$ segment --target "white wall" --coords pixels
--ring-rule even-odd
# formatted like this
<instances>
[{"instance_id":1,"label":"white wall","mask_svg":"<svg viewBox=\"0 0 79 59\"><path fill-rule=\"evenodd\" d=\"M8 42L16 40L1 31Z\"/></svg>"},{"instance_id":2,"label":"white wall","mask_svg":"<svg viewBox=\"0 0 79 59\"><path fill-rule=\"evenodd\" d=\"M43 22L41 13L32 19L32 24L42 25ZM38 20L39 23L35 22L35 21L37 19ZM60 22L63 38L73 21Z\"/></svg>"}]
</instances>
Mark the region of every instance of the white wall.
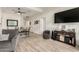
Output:
<instances>
[{"instance_id":1,"label":"white wall","mask_svg":"<svg viewBox=\"0 0 79 59\"><path fill-rule=\"evenodd\" d=\"M24 21L23 16L16 14L8 13L2 12L2 9L0 7L0 37L2 34L2 29L8 29L7 24L7 19L18 20L18 27L25 27L25 19ZM16 29L14 27L10 27L10 29ZM1 39L0 38L0 40L1 40ZM2 38L2 40L3 40L3 39Z\"/></svg>"},{"instance_id":2,"label":"white wall","mask_svg":"<svg viewBox=\"0 0 79 59\"><path fill-rule=\"evenodd\" d=\"M0 8L0 20L2 21L0 21L2 28L3 29L7 29L7 21L6 23L7 19L18 20L18 27L25 27L25 18L24 20L23 15L18 15L20 14L14 13L4 12L3 13L2 8ZM11 28L13 28L12 26Z\"/></svg>"},{"instance_id":3,"label":"white wall","mask_svg":"<svg viewBox=\"0 0 79 59\"><path fill-rule=\"evenodd\" d=\"M1 21L2 17L1 19L2 14L2 11L0 7L0 34L2 34L2 22L1 24L2 20Z\"/></svg>"},{"instance_id":4,"label":"white wall","mask_svg":"<svg viewBox=\"0 0 79 59\"><path fill-rule=\"evenodd\" d=\"M2 33L2 29L8 29L7 24L7 19L18 20L18 27L25 27L25 19L24 21L23 16L16 14L3 12L2 11L1 7L0 10L0 36ZM9 27L10 29L14 29L16 27Z\"/></svg>"},{"instance_id":5,"label":"white wall","mask_svg":"<svg viewBox=\"0 0 79 59\"><path fill-rule=\"evenodd\" d=\"M44 29L44 22L43 18L41 18L37 19L31 20L31 24L32 22L31 27L31 32L33 32L38 34L42 34ZM36 20L37 21L38 20L39 21L38 24L34 24Z\"/></svg>"},{"instance_id":6,"label":"white wall","mask_svg":"<svg viewBox=\"0 0 79 59\"><path fill-rule=\"evenodd\" d=\"M26 27L29 27L29 21L26 21Z\"/></svg>"},{"instance_id":7,"label":"white wall","mask_svg":"<svg viewBox=\"0 0 79 59\"><path fill-rule=\"evenodd\" d=\"M3 13L2 14L2 29L7 29L7 22L6 24L7 19L19 20L18 21L18 27L24 26L22 17L19 15L15 14Z\"/></svg>"},{"instance_id":8,"label":"white wall","mask_svg":"<svg viewBox=\"0 0 79 59\"><path fill-rule=\"evenodd\" d=\"M72 29L74 28L76 31L76 35L77 45L79 45L79 35L78 37L79 33L79 23L70 23L66 24L68 23L63 24L63 23L58 24L54 24L54 14L58 12L65 11L63 10L71 9L71 6L70 8L68 7L69 8L65 7L60 7L62 8L58 8L53 10L53 9L47 12L40 14L32 16L30 19L32 23L32 28L31 31L35 33L41 34L43 32L38 29L42 28L40 27L44 25L43 24L39 24L39 26L35 26L33 23L34 23L34 20L38 20L42 21L39 19L45 18L46 22L46 24L44 23L46 26L44 30L51 30L49 31L56 30L61 30L62 26L65 25L66 26L65 30Z\"/></svg>"}]
</instances>

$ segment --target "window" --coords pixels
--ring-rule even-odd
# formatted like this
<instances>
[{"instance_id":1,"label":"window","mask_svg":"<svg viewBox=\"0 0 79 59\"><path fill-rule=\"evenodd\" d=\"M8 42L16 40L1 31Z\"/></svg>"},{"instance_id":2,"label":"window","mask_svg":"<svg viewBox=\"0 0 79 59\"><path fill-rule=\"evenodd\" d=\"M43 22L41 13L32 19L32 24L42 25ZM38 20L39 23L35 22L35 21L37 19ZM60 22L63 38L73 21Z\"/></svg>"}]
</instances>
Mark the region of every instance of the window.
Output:
<instances>
[{"instance_id":1,"label":"window","mask_svg":"<svg viewBox=\"0 0 79 59\"><path fill-rule=\"evenodd\" d=\"M18 20L7 19L7 26L10 27L17 27L18 25Z\"/></svg>"}]
</instances>

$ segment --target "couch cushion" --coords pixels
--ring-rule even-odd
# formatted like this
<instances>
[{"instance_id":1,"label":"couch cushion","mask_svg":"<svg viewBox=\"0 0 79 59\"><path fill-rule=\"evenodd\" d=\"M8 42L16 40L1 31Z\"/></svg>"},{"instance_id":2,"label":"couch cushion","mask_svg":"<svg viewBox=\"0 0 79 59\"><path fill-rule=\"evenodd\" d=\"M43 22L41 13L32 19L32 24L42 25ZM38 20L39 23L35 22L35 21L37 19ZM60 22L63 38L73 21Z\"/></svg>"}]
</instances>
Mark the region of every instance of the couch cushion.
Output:
<instances>
[{"instance_id":1,"label":"couch cushion","mask_svg":"<svg viewBox=\"0 0 79 59\"><path fill-rule=\"evenodd\" d=\"M12 50L11 43L10 41L0 41L0 52L8 52Z\"/></svg>"},{"instance_id":2,"label":"couch cushion","mask_svg":"<svg viewBox=\"0 0 79 59\"><path fill-rule=\"evenodd\" d=\"M9 34L3 34L2 37L2 41L7 41L9 38Z\"/></svg>"},{"instance_id":3,"label":"couch cushion","mask_svg":"<svg viewBox=\"0 0 79 59\"><path fill-rule=\"evenodd\" d=\"M9 30L11 29L8 30L4 29L3 31L2 29L2 34L9 34L9 40L11 41L12 38L16 35L17 31L18 30L11 30L13 29Z\"/></svg>"},{"instance_id":4,"label":"couch cushion","mask_svg":"<svg viewBox=\"0 0 79 59\"><path fill-rule=\"evenodd\" d=\"M10 48L11 46L11 42L9 41L0 41L0 49L6 48Z\"/></svg>"},{"instance_id":5,"label":"couch cushion","mask_svg":"<svg viewBox=\"0 0 79 59\"><path fill-rule=\"evenodd\" d=\"M9 37L9 34L2 34L4 35L0 35L0 41L7 41Z\"/></svg>"}]
</instances>

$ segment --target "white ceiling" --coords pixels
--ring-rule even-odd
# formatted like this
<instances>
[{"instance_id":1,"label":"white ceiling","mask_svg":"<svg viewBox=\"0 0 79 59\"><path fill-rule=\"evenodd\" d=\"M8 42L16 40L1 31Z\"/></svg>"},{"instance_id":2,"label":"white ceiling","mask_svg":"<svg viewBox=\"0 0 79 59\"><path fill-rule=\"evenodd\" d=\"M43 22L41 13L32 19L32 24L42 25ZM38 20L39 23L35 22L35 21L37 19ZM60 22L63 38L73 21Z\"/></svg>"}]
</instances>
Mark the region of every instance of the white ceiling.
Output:
<instances>
[{"instance_id":1,"label":"white ceiling","mask_svg":"<svg viewBox=\"0 0 79 59\"><path fill-rule=\"evenodd\" d=\"M21 12L25 12L24 15L25 16L30 16L40 13L45 12L51 10L51 9L55 11L55 10L58 11L59 11L60 8L61 11L65 10L73 8L74 7L65 7L67 8L62 7L2 7L2 12L9 13L16 13L17 10L18 12L18 8L22 9L21 10Z\"/></svg>"},{"instance_id":2,"label":"white ceiling","mask_svg":"<svg viewBox=\"0 0 79 59\"><path fill-rule=\"evenodd\" d=\"M35 14L44 12L48 10L49 9L51 8L46 7L2 7L2 12L9 13L16 13L17 10L18 12L18 8L22 9L21 10L21 12L25 12L24 15L29 16L31 16Z\"/></svg>"}]
</instances>

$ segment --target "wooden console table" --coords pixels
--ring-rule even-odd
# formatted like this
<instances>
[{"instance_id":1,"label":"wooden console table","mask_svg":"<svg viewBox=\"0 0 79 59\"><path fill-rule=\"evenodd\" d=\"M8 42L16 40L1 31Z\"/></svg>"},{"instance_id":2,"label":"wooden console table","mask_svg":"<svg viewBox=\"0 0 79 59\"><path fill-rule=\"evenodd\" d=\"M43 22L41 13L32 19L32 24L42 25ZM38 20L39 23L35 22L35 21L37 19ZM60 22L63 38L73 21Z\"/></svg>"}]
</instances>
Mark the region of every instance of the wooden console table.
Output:
<instances>
[{"instance_id":1,"label":"wooden console table","mask_svg":"<svg viewBox=\"0 0 79 59\"><path fill-rule=\"evenodd\" d=\"M67 44L71 45L75 47L76 45L76 41L75 32L68 32L63 30L61 31L55 31L51 32L54 34L52 36L54 40L56 40Z\"/></svg>"}]
</instances>

